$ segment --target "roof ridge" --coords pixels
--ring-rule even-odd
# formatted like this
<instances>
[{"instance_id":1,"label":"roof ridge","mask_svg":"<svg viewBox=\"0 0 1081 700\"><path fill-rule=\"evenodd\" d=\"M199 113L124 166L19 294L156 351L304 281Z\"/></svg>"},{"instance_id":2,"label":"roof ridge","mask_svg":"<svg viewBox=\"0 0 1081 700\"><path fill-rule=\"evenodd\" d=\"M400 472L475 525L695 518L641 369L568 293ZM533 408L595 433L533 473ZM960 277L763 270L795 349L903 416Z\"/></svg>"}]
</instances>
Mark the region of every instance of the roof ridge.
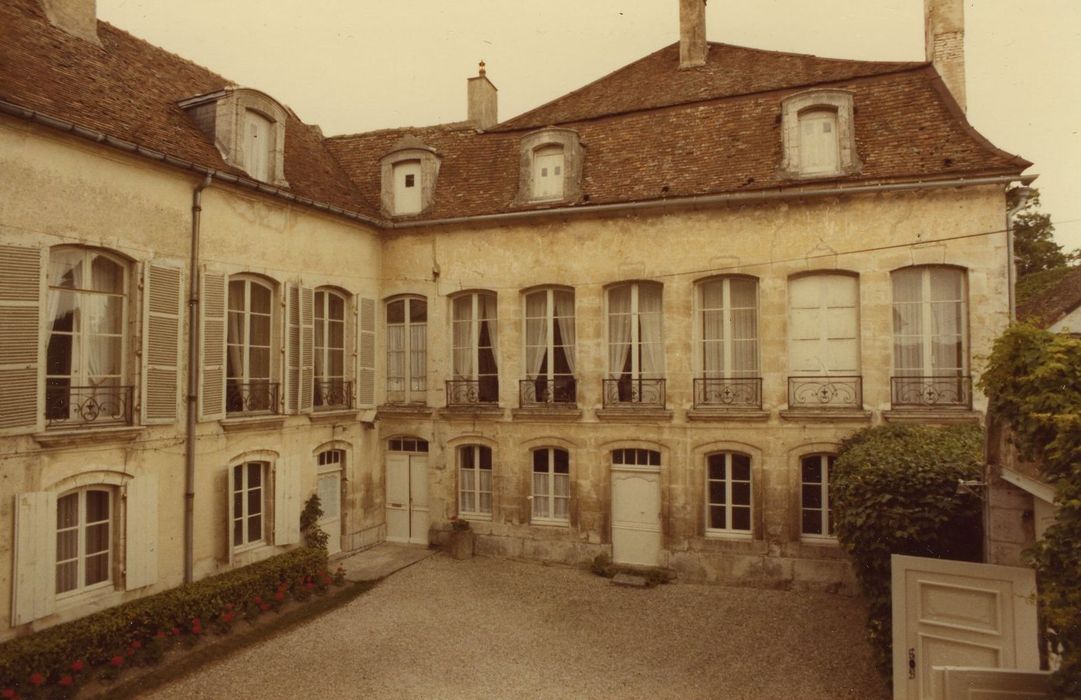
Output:
<instances>
[{"instance_id":1,"label":"roof ridge","mask_svg":"<svg viewBox=\"0 0 1081 700\"><path fill-rule=\"evenodd\" d=\"M343 140L351 138L381 135L395 133L425 131L467 131L475 129L468 120L457 121L425 126L412 126L390 127L365 131L333 135L325 138L325 140Z\"/></svg>"}]
</instances>

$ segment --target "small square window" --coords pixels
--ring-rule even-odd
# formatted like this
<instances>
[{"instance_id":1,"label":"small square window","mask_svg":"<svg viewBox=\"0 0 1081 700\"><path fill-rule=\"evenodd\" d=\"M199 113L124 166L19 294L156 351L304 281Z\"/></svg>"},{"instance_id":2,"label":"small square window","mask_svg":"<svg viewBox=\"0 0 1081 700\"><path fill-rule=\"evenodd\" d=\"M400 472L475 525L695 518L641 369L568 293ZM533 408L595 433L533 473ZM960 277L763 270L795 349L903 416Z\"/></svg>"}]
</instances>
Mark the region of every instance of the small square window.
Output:
<instances>
[{"instance_id":1,"label":"small square window","mask_svg":"<svg viewBox=\"0 0 1081 700\"><path fill-rule=\"evenodd\" d=\"M415 174L405 174L405 187L410 188L415 186Z\"/></svg>"}]
</instances>

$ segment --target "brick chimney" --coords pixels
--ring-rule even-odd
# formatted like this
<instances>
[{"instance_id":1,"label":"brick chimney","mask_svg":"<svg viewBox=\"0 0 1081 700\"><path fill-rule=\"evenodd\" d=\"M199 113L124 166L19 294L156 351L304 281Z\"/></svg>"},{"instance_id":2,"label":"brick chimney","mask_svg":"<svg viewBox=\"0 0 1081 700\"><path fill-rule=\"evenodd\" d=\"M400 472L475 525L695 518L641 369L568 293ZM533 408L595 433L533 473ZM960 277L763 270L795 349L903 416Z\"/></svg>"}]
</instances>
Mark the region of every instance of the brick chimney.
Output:
<instances>
[{"instance_id":1,"label":"brick chimney","mask_svg":"<svg viewBox=\"0 0 1081 700\"><path fill-rule=\"evenodd\" d=\"M932 63L962 110L966 110L964 58L964 0L925 0L925 41L926 59Z\"/></svg>"},{"instance_id":2,"label":"brick chimney","mask_svg":"<svg viewBox=\"0 0 1081 700\"><path fill-rule=\"evenodd\" d=\"M680 69L687 69L705 65L708 48L706 37L705 14L706 0L680 0Z\"/></svg>"},{"instance_id":3,"label":"brick chimney","mask_svg":"<svg viewBox=\"0 0 1081 700\"><path fill-rule=\"evenodd\" d=\"M467 118L477 129L486 130L498 123L497 110L497 89L494 85L486 76L485 62L481 61L479 65L479 75L468 79L467 92L468 105L467 110Z\"/></svg>"},{"instance_id":4,"label":"brick chimney","mask_svg":"<svg viewBox=\"0 0 1081 700\"><path fill-rule=\"evenodd\" d=\"M50 23L68 33L100 46L100 42L97 33L96 0L41 0L41 4Z\"/></svg>"}]
</instances>

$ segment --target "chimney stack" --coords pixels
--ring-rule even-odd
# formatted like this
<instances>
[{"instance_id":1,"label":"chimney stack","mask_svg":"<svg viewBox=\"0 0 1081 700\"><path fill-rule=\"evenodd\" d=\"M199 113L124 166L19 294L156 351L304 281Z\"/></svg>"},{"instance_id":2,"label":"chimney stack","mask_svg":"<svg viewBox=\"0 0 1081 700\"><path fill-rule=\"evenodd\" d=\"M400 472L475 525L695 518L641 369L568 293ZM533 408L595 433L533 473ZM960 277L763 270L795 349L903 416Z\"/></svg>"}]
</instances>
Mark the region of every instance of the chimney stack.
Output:
<instances>
[{"instance_id":1,"label":"chimney stack","mask_svg":"<svg viewBox=\"0 0 1081 700\"><path fill-rule=\"evenodd\" d=\"M97 33L96 0L41 0L41 4L50 23L54 26L68 33L100 46L100 42Z\"/></svg>"},{"instance_id":2,"label":"chimney stack","mask_svg":"<svg viewBox=\"0 0 1081 700\"><path fill-rule=\"evenodd\" d=\"M925 39L926 59L932 64L963 111L966 109L964 58L964 0L925 0Z\"/></svg>"},{"instance_id":3,"label":"chimney stack","mask_svg":"<svg viewBox=\"0 0 1081 700\"><path fill-rule=\"evenodd\" d=\"M479 64L479 75L468 79L467 92L468 105L467 110L467 118L477 129L486 130L498 123L497 110L497 89L494 85L486 76L485 64L483 60Z\"/></svg>"},{"instance_id":4,"label":"chimney stack","mask_svg":"<svg viewBox=\"0 0 1081 700\"><path fill-rule=\"evenodd\" d=\"M706 0L680 0L680 70L705 65L708 46L706 38L705 13Z\"/></svg>"}]
</instances>

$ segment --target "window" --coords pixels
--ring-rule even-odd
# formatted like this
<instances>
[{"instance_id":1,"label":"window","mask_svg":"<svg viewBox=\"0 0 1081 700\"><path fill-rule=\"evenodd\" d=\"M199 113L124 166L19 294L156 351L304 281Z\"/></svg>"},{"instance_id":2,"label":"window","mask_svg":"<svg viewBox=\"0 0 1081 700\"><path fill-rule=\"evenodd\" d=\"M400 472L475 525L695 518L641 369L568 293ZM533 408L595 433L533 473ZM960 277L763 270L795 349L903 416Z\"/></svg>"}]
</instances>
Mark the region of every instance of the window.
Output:
<instances>
[{"instance_id":1,"label":"window","mask_svg":"<svg viewBox=\"0 0 1081 700\"><path fill-rule=\"evenodd\" d=\"M408 160L393 164L393 213L398 215L419 213L422 209L422 193L419 184L421 165L420 160Z\"/></svg>"},{"instance_id":2,"label":"window","mask_svg":"<svg viewBox=\"0 0 1081 700\"><path fill-rule=\"evenodd\" d=\"M562 146L552 145L537 149L533 157L533 170L534 196L538 199L562 199L564 192L564 154Z\"/></svg>"},{"instance_id":3,"label":"window","mask_svg":"<svg viewBox=\"0 0 1081 700\"><path fill-rule=\"evenodd\" d=\"M478 516L490 517L492 510L492 452L490 448L482 445L467 445L459 447L457 451L459 468L459 512L463 517Z\"/></svg>"},{"instance_id":4,"label":"window","mask_svg":"<svg viewBox=\"0 0 1081 700\"><path fill-rule=\"evenodd\" d=\"M427 440L412 438L396 438L388 441L388 450L394 452L403 452L426 453L430 450Z\"/></svg>"},{"instance_id":5,"label":"window","mask_svg":"<svg viewBox=\"0 0 1081 700\"><path fill-rule=\"evenodd\" d=\"M801 471L801 532L804 536L817 537L834 537L834 530L832 507L829 491L829 481L835 459L835 455L823 454L802 456L800 463Z\"/></svg>"},{"instance_id":6,"label":"window","mask_svg":"<svg viewBox=\"0 0 1081 700\"><path fill-rule=\"evenodd\" d=\"M736 533L751 534L751 457L745 454L734 452L722 452L709 455L707 459L707 533Z\"/></svg>"},{"instance_id":7,"label":"window","mask_svg":"<svg viewBox=\"0 0 1081 700\"><path fill-rule=\"evenodd\" d=\"M536 521L547 521L567 522L569 518L570 485L569 478L569 453L565 450L553 448L533 450L533 497L532 518Z\"/></svg>"},{"instance_id":8,"label":"window","mask_svg":"<svg viewBox=\"0 0 1081 700\"><path fill-rule=\"evenodd\" d=\"M261 543L266 538L264 516L266 493L266 481L269 465L265 462L246 462L232 467L232 485L233 497L232 520L232 547L239 547Z\"/></svg>"},{"instance_id":9,"label":"window","mask_svg":"<svg viewBox=\"0 0 1081 700\"><path fill-rule=\"evenodd\" d=\"M50 250L48 310L49 336L46 354L46 419L49 426L132 421L132 386L126 386L127 366L128 266L118 258L105 252L81 248L61 247Z\"/></svg>"},{"instance_id":10,"label":"window","mask_svg":"<svg viewBox=\"0 0 1081 700\"><path fill-rule=\"evenodd\" d=\"M271 178L270 166L274 149L273 140L274 129L272 121L266 117L251 109L247 109L244 113L244 150L246 169L251 176L260 181L269 182Z\"/></svg>"},{"instance_id":11,"label":"window","mask_svg":"<svg viewBox=\"0 0 1081 700\"><path fill-rule=\"evenodd\" d=\"M858 277L841 273L815 273L791 279L789 286L790 329L789 334L789 358L791 373L789 380L789 405L821 407L862 406L858 310Z\"/></svg>"},{"instance_id":12,"label":"window","mask_svg":"<svg viewBox=\"0 0 1081 700\"><path fill-rule=\"evenodd\" d=\"M612 451L612 463L619 465L652 466L661 466L661 455L658 451L636 448L620 448Z\"/></svg>"},{"instance_id":13,"label":"window","mask_svg":"<svg viewBox=\"0 0 1081 700\"><path fill-rule=\"evenodd\" d=\"M800 172L804 174L825 174L838 172L839 150L837 120L837 112L829 110L810 110L799 114L800 143L799 147L800 161Z\"/></svg>"},{"instance_id":14,"label":"window","mask_svg":"<svg viewBox=\"0 0 1081 700\"><path fill-rule=\"evenodd\" d=\"M288 186L284 173L284 147L288 114L286 108L262 92L232 85L223 89L182 100L178 104L192 118L192 124L203 132L209 143L215 145L228 164L241 168L252 178L278 186Z\"/></svg>"},{"instance_id":15,"label":"window","mask_svg":"<svg viewBox=\"0 0 1081 700\"><path fill-rule=\"evenodd\" d=\"M573 403L577 400L574 375L575 363L575 338L574 293L570 291L547 289L529 293L525 297L525 356L527 380L522 385L522 403Z\"/></svg>"},{"instance_id":16,"label":"window","mask_svg":"<svg viewBox=\"0 0 1081 700\"><path fill-rule=\"evenodd\" d=\"M277 407L277 384L271 382L271 326L273 302L273 292L268 284L255 279L233 277L228 283L228 296L226 409L231 413L274 411Z\"/></svg>"},{"instance_id":17,"label":"window","mask_svg":"<svg viewBox=\"0 0 1081 700\"><path fill-rule=\"evenodd\" d=\"M662 286L656 283L635 282L611 288L608 292L608 323L609 379L605 381L605 403L642 403L664 406L664 352L662 328Z\"/></svg>"},{"instance_id":18,"label":"window","mask_svg":"<svg viewBox=\"0 0 1081 700\"><path fill-rule=\"evenodd\" d=\"M761 406L757 330L757 280L749 277L726 277L711 279L698 284L698 293L700 348L700 379L696 380L695 405Z\"/></svg>"},{"instance_id":19,"label":"window","mask_svg":"<svg viewBox=\"0 0 1081 700\"><path fill-rule=\"evenodd\" d=\"M346 299L335 292L319 290L314 293L314 346L315 358L314 407L318 409L350 407L352 399L352 385L345 380L345 325Z\"/></svg>"},{"instance_id":20,"label":"window","mask_svg":"<svg viewBox=\"0 0 1081 700\"><path fill-rule=\"evenodd\" d=\"M387 403L426 403L426 389L427 301L416 296L389 301L386 306L387 346Z\"/></svg>"},{"instance_id":21,"label":"window","mask_svg":"<svg viewBox=\"0 0 1081 700\"><path fill-rule=\"evenodd\" d=\"M496 319L496 294L489 292L474 292L455 297L452 302L452 363L454 379L448 383L448 404L498 403L498 375L496 358L497 344Z\"/></svg>"},{"instance_id":22,"label":"window","mask_svg":"<svg viewBox=\"0 0 1081 700\"><path fill-rule=\"evenodd\" d=\"M71 593L107 586L112 580L113 553L113 502L111 490L99 488L83 488L57 498L56 541L56 594Z\"/></svg>"}]
</instances>

